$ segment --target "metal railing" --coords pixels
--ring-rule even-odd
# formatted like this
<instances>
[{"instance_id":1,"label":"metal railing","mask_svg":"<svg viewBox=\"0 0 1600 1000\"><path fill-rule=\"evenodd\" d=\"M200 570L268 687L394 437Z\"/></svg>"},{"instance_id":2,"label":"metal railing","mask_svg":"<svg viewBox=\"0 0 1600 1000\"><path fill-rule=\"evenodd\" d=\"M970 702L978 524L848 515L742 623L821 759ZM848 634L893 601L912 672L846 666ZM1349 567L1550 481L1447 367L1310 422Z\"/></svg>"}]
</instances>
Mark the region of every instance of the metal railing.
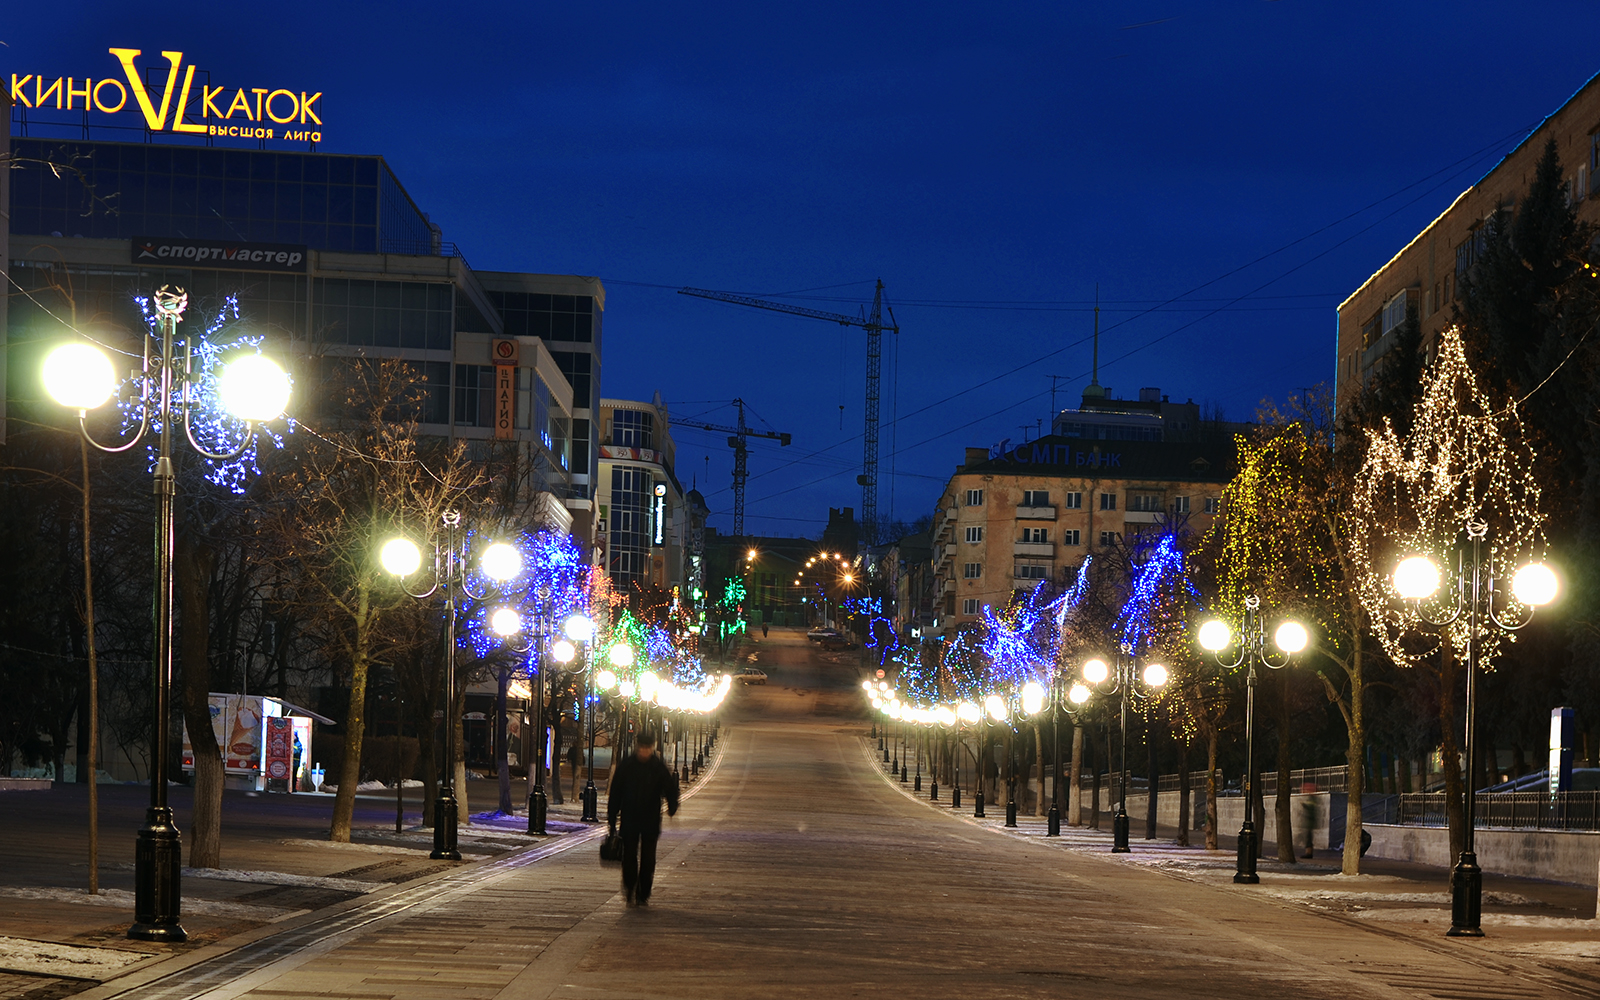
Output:
<instances>
[{"instance_id":1,"label":"metal railing","mask_svg":"<svg viewBox=\"0 0 1600 1000\"><path fill-rule=\"evenodd\" d=\"M1343 765L1337 766L1290 770L1289 775L1289 786L1292 793L1306 792L1308 784L1311 791L1347 792L1348 769ZM1263 772L1260 778L1263 793L1269 795L1276 794L1278 773L1274 770Z\"/></svg>"},{"instance_id":2,"label":"metal railing","mask_svg":"<svg viewBox=\"0 0 1600 1000\"><path fill-rule=\"evenodd\" d=\"M1600 831L1600 791L1558 793L1555 797L1542 792L1476 793L1476 828ZM1399 795L1396 822L1400 825L1447 826L1446 795L1442 793L1408 793Z\"/></svg>"},{"instance_id":3,"label":"metal railing","mask_svg":"<svg viewBox=\"0 0 1600 1000\"><path fill-rule=\"evenodd\" d=\"M456 257L466 261L457 244L449 241L385 239L380 240L380 252L424 256Z\"/></svg>"}]
</instances>

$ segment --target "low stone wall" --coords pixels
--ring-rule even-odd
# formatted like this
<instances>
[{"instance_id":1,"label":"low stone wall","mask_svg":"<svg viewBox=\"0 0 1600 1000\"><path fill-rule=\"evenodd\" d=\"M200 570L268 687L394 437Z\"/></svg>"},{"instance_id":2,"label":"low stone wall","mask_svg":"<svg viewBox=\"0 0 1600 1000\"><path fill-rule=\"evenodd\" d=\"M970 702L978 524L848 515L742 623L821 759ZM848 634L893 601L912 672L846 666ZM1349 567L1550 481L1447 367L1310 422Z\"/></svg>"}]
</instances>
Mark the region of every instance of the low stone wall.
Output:
<instances>
[{"instance_id":1,"label":"low stone wall","mask_svg":"<svg viewBox=\"0 0 1600 1000\"><path fill-rule=\"evenodd\" d=\"M1486 872L1545 879L1587 885L1600 884L1600 832L1572 831L1479 829L1475 835L1475 847L1479 864ZM1368 855L1449 868L1455 861L1449 850L1449 834L1447 828L1369 824L1364 827L1373 837Z\"/></svg>"},{"instance_id":2,"label":"low stone wall","mask_svg":"<svg viewBox=\"0 0 1600 1000\"><path fill-rule=\"evenodd\" d=\"M33 791L50 790L52 783L49 778L32 778L0 777L0 791Z\"/></svg>"}]
</instances>

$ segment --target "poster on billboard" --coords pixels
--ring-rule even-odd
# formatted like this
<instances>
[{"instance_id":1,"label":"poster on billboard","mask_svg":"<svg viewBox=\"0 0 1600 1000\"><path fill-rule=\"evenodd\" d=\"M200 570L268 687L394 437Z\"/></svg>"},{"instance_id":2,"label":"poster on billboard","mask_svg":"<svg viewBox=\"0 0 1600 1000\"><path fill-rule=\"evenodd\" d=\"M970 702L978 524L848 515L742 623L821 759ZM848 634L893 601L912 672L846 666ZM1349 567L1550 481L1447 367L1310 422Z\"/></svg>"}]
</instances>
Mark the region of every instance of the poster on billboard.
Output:
<instances>
[{"instance_id":1,"label":"poster on billboard","mask_svg":"<svg viewBox=\"0 0 1600 1000\"><path fill-rule=\"evenodd\" d=\"M290 779L293 766L293 725L291 719L286 717L266 718L265 735L264 774L267 779L285 781Z\"/></svg>"}]
</instances>

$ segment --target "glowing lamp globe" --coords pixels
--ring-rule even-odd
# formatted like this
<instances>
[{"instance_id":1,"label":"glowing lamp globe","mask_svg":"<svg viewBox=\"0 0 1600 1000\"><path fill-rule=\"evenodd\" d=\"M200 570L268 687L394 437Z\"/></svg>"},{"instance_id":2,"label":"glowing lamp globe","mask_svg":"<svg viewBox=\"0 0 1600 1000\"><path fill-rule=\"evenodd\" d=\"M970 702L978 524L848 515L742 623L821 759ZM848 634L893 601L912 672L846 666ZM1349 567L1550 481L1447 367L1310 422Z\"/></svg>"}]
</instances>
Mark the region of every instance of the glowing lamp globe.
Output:
<instances>
[{"instance_id":1,"label":"glowing lamp globe","mask_svg":"<svg viewBox=\"0 0 1600 1000\"><path fill-rule=\"evenodd\" d=\"M616 674L610 670L606 669L602 669L595 674L595 683L603 690L608 690L617 685L618 680Z\"/></svg>"},{"instance_id":2,"label":"glowing lamp globe","mask_svg":"<svg viewBox=\"0 0 1600 1000\"><path fill-rule=\"evenodd\" d=\"M1006 717L1006 706L1004 702L998 695L990 694L985 699L984 705L986 713L992 720L1001 721Z\"/></svg>"},{"instance_id":3,"label":"glowing lamp globe","mask_svg":"<svg viewBox=\"0 0 1600 1000\"><path fill-rule=\"evenodd\" d=\"M969 701L964 701L959 704L957 711L958 717L963 721L970 723L976 723L981 717L981 713L979 707L975 704Z\"/></svg>"},{"instance_id":4,"label":"glowing lamp globe","mask_svg":"<svg viewBox=\"0 0 1600 1000\"><path fill-rule=\"evenodd\" d=\"M617 683L617 688L620 694L630 698L635 695L637 688L635 683L631 680L623 680Z\"/></svg>"},{"instance_id":5,"label":"glowing lamp globe","mask_svg":"<svg viewBox=\"0 0 1600 1000\"><path fill-rule=\"evenodd\" d=\"M1548 603L1556 597L1559 589L1559 582L1553 571L1544 563L1530 563L1520 568L1513 577L1512 586L1513 594L1519 602L1532 606L1540 606Z\"/></svg>"},{"instance_id":6,"label":"glowing lamp globe","mask_svg":"<svg viewBox=\"0 0 1600 1000\"><path fill-rule=\"evenodd\" d=\"M647 671L639 676L639 689L642 697L647 700L654 700L660 688L660 678L653 672Z\"/></svg>"},{"instance_id":7,"label":"glowing lamp globe","mask_svg":"<svg viewBox=\"0 0 1600 1000\"><path fill-rule=\"evenodd\" d=\"M574 642L588 642L593 638L595 631L595 626L592 620L581 614L577 614L570 617L564 622L563 629L566 636Z\"/></svg>"},{"instance_id":8,"label":"glowing lamp globe","mask_svg":"<svg viewBox=\"0 0 1600 1000\"><path fill-rule=\"evenodd\" d=\"M619 643L611 648L609 652L609 659L612 665L621 668L631 667L635 662L635 654L633 649L625 643Z\"/></svg>"},{"instance_id":9,"label":"glowing lamp globe","mask_svg":"<svg viewBox=\"0 0 1600 1000\"><path fill-rule=\"evenodd\" d=\"M1227 623L1219 619L1209 619L1201 625L1198 635L1198 641L1202 648L1212 652L1219 652L1227 648L1232 642L1231 628Z\"/></svg>"},{"instance_id":10,"label":"glowing lamp globe","mask_svg":"<svg viewBox=\"0 0 1600 1000\"><path fill-rule=\"evenodd\" d=\"M1042 685L1035 681L1028 681L1021 690L1023 711L1030 715L1037 714L1043 709L1045 700L1045 691Z\"/></svg>"},{"instance_id":11,"label":"glowing lamp globe","mask_svg":"<svg viewBox=\"0 0 1600 1000\"><path fill-rule=\"evenodd\" d=\"M939 706L934 712L935 720L939 723L945 725L953 725L957 717L954 709L948 706Z\"/></svg>"},{"instance_id":12,"label":"glowing lamp globe","mask_svg":"<svg viewBox=\"0 0 1600 1000\"><path fill-rule=\"evenodd\" d=\"M1099 684L1105 682L1109 676L1109 667L1103 660L1096 658L1087 661L1083 664L1082 673L1085 680L1091 684Z\"/></svg>"},{"instance_id":13,"label":"glowing lamp globe","mask_svg":"<svg viewBox=\"0 0 1600 1000\"><path fill-rule=\"evenodd\" d=\"M1068 693L1069 700L1074 704L1081 705L1085 703L1089 700L1091 693L1088 687L1081 683L1074 683Z\"/></svg>"},{"instance_id":14,"label":"glowing lamp globe","mask_svg":"<svg viewBox=\"0 0 1600 1000\"><path fill-rule=\"evenodd\" d=\"M421 553L417 546L407 538L394 538L385 543L380 552L380 563L387 572L402 578L409 576L417 571L421 564Z\"/></svg>"},{"instance_id":15,"label":"glowing lamp globe","mask_svg":"<svg viewBox=\"0 0 1600 1000\"><path fill-rule=\"evenodd\" d=\"M1431 597L1440 587L1440 572L1436 564L1425 556L1413 556L1400 561L1393 574L1393 583L1396 591L1403 599L1420 600Z\"/></svg>"},{"instance_id":16,"label":"glowing lamp globe","mask_svg":"<svg viewBox=\"0 0 1600 1000\"><path fill-rule=\"evenodd\" d=\"M872 691L874 686L872 680L863 680L862 685L863 689L868 691Z\"/></svg>"},{"instance_id":17,"label":"glowing lamp globe","mask_svg":"<svg viewBox=\"0 0 1600 1000\"><path fill-rule=\"evenodd\" d=\"M518 634L522 628L521 616L512 608L500 608L493 612L490 618L491 629L500 636L507 637Z\"/></svg>"},{"instance_id":18,"label":"glowing lamp globe","mask_svg":"<svg viewBox=\"0 0 1600 1000\"><path fill-rule=\"evenodd\" d=\"M576 652L575 646L569 640L560 639L552 644L550 654L552 658L561 663L569 663L575 658Z\"/></svg>"},{"instance_id":19,"label":"glowing lamp globe","mask_svg":"<svg viewBox=\"0 0 1600 1000\"><path fill-rule=\"evenodd\" d=\"M1151 688L1158 688L1164 686L1170 677L1167 668L1160 664L1150 664L1144 669L1143 676L1144 683Z\"/></svg>"},{"instance_id":20,"label":"glowing lamp globe","mask_svg":"<svg viewBox=\"0 0 1600 1000\"><path fill-rule=\"evenodd\" d=\"M1294 621L1285 621L1278 626L1274 634L1274 643L1281 650L1289 654L1297 653L1305 649L1309 640L1308 632L1303 625Z\"/></svg>"},{"instance_id":21,"label":"glowing lamp globe","mask_svg":"<svg viewBox=\"0 0 1600 1000\"><path fill-rule=\"evenodd\" d=\"M110 359L101 351L87 344L67 344L56 348L48 354L43 364L42 379L47 392L56 402L71 409L84 410L94 409L104 404L115 390L116 378Z\"/></svg>"},{"instance_id":22,"label":"glowing lamp globe","mask_svg":"<svg viewBox=\"0 0 1600 1000\"><path fill-rule=\"evenodd\" d=\"M290 397L291 387L287 374L271 359L259 354L246 354L234 358L225 364L217 380L217 394L223 409L235 417L252 422L271 421L284 413Z\"/></svg>"},{"instance_id":23,"label":"glowing lamp globe","mask_svg":"<svg viewBox=\"0 0 1600 1000\"><path fill-rule=\"evenodd\" d=\"M515 546L502 542L498 542L489 546L482 555L480 562L482 572L491 579L502 582L513 579L521 574L523 566L522 554Z\"/></svg>"}]
</instances>

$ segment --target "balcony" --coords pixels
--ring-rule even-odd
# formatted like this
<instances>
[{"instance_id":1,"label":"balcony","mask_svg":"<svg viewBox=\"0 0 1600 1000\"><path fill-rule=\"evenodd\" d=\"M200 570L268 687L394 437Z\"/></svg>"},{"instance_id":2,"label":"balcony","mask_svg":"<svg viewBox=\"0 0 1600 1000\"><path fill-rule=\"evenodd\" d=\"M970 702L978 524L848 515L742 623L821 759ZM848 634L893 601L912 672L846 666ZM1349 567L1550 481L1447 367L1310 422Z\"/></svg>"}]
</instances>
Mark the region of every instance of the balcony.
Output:
<instances>
[{"instance_id":1,"label":"balcony","mask_svg":"<svg viewBox=\"0 0 1600 1000\"><path fill-rule=\"evenodd\" d=\"M1054 521L1057 516L1056 508L1052 506L1024 507L1019 506L1016 510L1016 517L1020 520L1045 520Z\"/></svg>"},{"instance_id":2,"label":"balcony","mask_svg":"<svg viewBox=\"0 0 1600 1000\"><path fill-rule=\"evenodd\" d=\"M940 593L942 595L954 594L956 592L957 582L954 578L944 580Z\"/></svg>"},{"instance_id":3,"label":"balcony","mask_svg":"<svg viewBox=\"0 0 1600 1000\"><path fill-rule=\"evenodd\" d=\"M1135 524L1156 524L1161 522L1165 515L1159 511L1131 511L1124 511L1124 518L1126 523Z\"/></svg>"},{"instance_id":4,"label":"balcony","mask_svg":"<svg viewBox=\"0 0 1600 1000\"><path fill-rule=\"evenodd\" d=\"M1014 546L1014 552L1016 556L1040 557L1054 559L1054 544L1046 542L1016 542Z\"/></svg>"}]
</instances>

